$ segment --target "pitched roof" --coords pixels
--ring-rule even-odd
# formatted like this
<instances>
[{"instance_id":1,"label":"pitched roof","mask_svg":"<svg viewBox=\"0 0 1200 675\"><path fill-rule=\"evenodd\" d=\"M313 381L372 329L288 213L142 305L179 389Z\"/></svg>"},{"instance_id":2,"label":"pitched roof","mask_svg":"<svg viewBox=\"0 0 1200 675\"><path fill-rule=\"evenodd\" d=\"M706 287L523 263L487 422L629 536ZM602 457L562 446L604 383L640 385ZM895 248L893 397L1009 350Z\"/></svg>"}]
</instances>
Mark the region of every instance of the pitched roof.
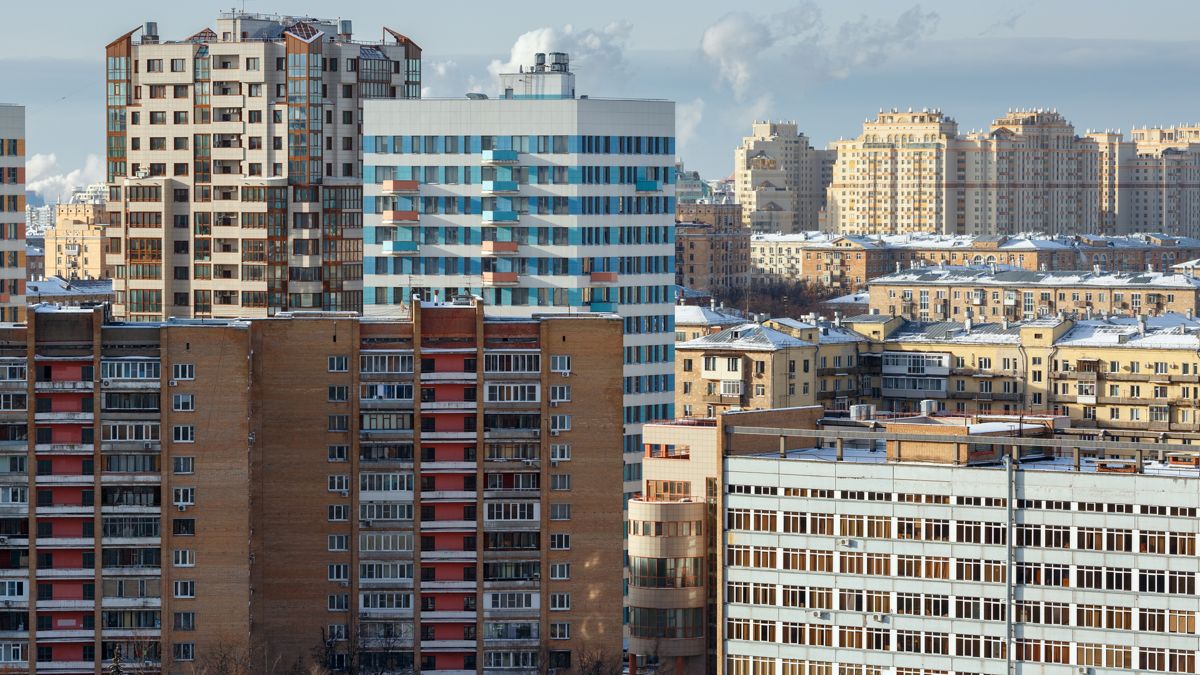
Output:
<instances>
[{"instance_id":1,"label":"pitched roof","mask_svg":"<svg viewBox=\"0 0 1200 675\"><path fill-rule=\"evenodd\" d=\"M741 351L774 351L785 348L813 346L810 342L803 341L781 332L755 323L745 323L677 345L677 349L695 349L716 348L733 349Z\"/></svg>"},{"instance_id":2,"label":"pitched roof","mask_svg":"<svg viewBox=\"0 0 1200 675\"><path fill-rule=\"evenodd\" d=\"M721 309L716 309L705 306L687 305L678 305L674 306L675 325L704 325L708 326L719 325L728 325L745 322L744 318L739 315L728 312Z\"/></svg>"}]
</instances>

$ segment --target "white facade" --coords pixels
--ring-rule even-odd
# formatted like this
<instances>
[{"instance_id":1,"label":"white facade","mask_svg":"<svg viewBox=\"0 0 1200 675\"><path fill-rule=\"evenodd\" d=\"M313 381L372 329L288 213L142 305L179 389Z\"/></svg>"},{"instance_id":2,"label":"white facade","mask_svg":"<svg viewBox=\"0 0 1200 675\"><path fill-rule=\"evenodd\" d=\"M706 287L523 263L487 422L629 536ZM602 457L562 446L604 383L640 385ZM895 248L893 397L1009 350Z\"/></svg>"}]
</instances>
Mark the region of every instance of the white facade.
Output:
<instances>
[{"instance_id":1,"label":"white facade","mask_svg":"<svg viewBox=\"0 0 1200 675\"><path fill-rule=\"evenodd\" d=\"M25 106L0 104L0 205L0 302L0 321L19 321L25 318L25 281L26 277L25 246L26 213L25 192Z\"/></svg>"},{"instance_id":2,"label":"white facade","mask_svg":"<svg viewBox=\"0 0 1200 675\"><path fill-rule=\"evenodd\" d=\"M467 293L484 297L490 314L524 317L535 313L583 311L618 312L625 320L625 493L636 492L640 484L641 422L673 416L673 329L671 286L674 279L674 103L666 101L520 97L509 99L370 101L364 107L364 309L367 316L396 313L416 295L432 300Z\"/></svg>"},{"instance_id":3,"label":"white facade","mask_svg":"<svg viewBox=\"0 0 1200 675\"><path fill-rule=\"evenodd\" d=\"M847 448L844 461L834 461L833 450L801 450L778 456L731 457L725 460L724 615L725 674L853 673L859 675L946 673L1107 674L1138 672L1196 672L1196 617L1200 604L1196 591L1200 472L1196 468L1147 462L1144 473L1099 473L1095 462L1085 458L1079 471L1068 460L1052 459L1026 463L1010 475L1003 467L962 467L917 463L883 463L883 453Z\"/></svg>"}]
</instances>

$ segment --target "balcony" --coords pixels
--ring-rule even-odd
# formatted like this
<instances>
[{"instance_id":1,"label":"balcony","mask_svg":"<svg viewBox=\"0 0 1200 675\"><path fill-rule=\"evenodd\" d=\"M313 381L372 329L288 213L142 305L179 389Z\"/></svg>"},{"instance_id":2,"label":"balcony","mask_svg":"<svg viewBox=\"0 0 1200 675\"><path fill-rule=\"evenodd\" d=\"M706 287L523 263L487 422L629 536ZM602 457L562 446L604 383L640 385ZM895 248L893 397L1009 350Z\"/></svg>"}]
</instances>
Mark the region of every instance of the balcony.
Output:
<instances>
[{"instance_id":1,"label":"balcony","mask_svg":"<svg viewBox=\"0 0 1200 675\"><path fill-rule=\"evenodd\" d=\"M40 443L35 445L35 451L39 454L92 454L95 449L93 444L74 444L58 443L44 444Z\"/></svg>"},{"instance_id":2,"label":"balcony","mask_svg":"<svg viewBox=\"0 0 1200 675\"><path fill-rule=\"evenodd\" d=\"M594 301L589 304L589 308L591 312L606 313L615 313L617 310L617 304L614 302L598 301Z\"/></svg>"},{"instance_id":3,"label":"balcony","mask_svg":"<svg viewBox=\"0 0 1200 675\"><path fill-rule=\"evenodd\" d=\"M35 390L40 392L43 391L91 391L94 386L94 381L88 380L62 380L58 381L39 381L35 382Z\"/></svg>"},{"instance_id":4,"label":"balcony","mask_svg":"<svg viewBox=\"0 0 1200 675\"><path fill-rule=\"evenodd\" d=\"M481 156L481 162L484 164L494 165L499 164L515 164L519 159L519 153L514 150L483 150Z\"/></svg>"},{"instance_id":5,"label":"balcony","mask_svg":"<svg viewBox=\"0 0 1200 675\"><path fill-rule=\"evenodd\" d=\"M617 283L619 276L617 272L605 271L594 271L590 273L590 283Z\"/></svg>"},{"instance_id":6,"label":"balcony","mask_svg":"<svg viewBox=\"0 0 1200 675\"><path fill-rule=\"evenodd\" d=\"M409 195L419 193L419 183L415 180L384 180L382 186L382 190L385 194L402 195Z\"/></svg>"},{"instance_id":7,"label":"balcony","mask_svg":"<svg viewBox=\"0 0 1200 675\"><path fill-rule=\"evenodd\" d=\"M483 241L481 247L481 254L487 256L510 255L515 255L518 253L519 245L516 241Z\"/></svg>"},{"instance_id":8,"label":"balcony","mask_svg":"<svg viewBox=\"0 0 1200 675\"><path fill-rule=\"evenodd\" d=\"M36 413L35 421L39 422L52 423L91 423L93 420L93 412L67 411L54 411L42 412L40 411Z\"/></svg>"},{"instance_id":9,"label":"balcony","mask_svg":"<svg viewBox=\"0 0 1200 675\"><path fill-rule=\"evenodd\" d=\"M506 180L493 180L491 181L483 181L481 189L483 194L510 194L519 192L519 186L516 181Z\"/></svg>"},{"instance_id":10,"label":"balcony","mask_svg":"<svg viewBox=\"0 0 1200 675\"><path fill-rule=\"evenodd\" d=\"M519 215L516 211L506 210L489 210L482 212L482 222L487 223L512 222L514 223L519 221Z\"/></svg>"},{"instance_id":11,"label":"balcony","mask_svg":"<svg viewBox=\"0 0 1200 675\"><path fill-rule=\"evenodd\" d=\"M382 212L382 221L385 223L415 223L419 222L419 215L417 211L413 210L391 210Z\"/></svg>"},{"instance_id":12,"label":"balcony","mask_svg":"<svg viewBox=\"0 0 1200 675\"><path fill-rule=\"evenodd\" d=\"M515 272L482 272L484 286L497 286L516 285L518 282L518 274Z\"/></svg>"},{"instance_id":13,"label":"balcony","mask_svg":"<svg viewBox=\"0 0 1200 675\"><path fill-rule=\"evenodd\" d=\"M662 188L661 184L657 181L651 180L637 180L635 186L636 192L643 193L660 192Z\"/></svg>"},{"instance_id":14,"label":"balcony","mask_svg":"<svg viewBox=\"0 0 1200 675\"><path fill-rule=\"evenodd\" d=\"M385 241L383 244L383 250L384 254L393 255L416 255L419 250L419 246L417 242L413 241Z\"/></svg>"}]
</instances>

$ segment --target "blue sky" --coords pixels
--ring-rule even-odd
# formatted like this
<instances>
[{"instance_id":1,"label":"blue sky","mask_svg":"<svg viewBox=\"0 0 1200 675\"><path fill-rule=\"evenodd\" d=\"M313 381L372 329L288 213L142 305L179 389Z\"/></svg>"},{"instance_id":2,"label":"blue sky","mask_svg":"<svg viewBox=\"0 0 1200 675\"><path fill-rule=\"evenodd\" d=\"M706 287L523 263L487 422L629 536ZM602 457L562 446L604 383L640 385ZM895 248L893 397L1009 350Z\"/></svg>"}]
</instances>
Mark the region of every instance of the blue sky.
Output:
<instances>
[{"instance_id":1,"label":"blue sky","mask_svg":"<svg viewBox=\"0 0 1200 675\"><path fill-rule=\"evenodd\" d=\"M795 120L817 145L857 134L863 120L882 107L939 107L958 120L962 131L982 127L1011 107L1053 107L1063 113L1079 130L1200 121L1200 95L1194 88L1200 46L1193 29L1200 19L1200 3L1177 0L1145 0L1135 7L1114 1L1016 0L1008 5L970 1L845 0L838 2L767 0L738 4L700 0L686 2L500 3L466 2L410 3L346 0L338 2L245 0L246 10L353 19L357 37L374 40L383 24L409 35L424 47L426 96L459 96L469 90L494 91L494 72L528 60L533 51L555 49L571 52L580 92L600 96L669 98L677 101L681 159L710 178L728 174L734 146L754 118ZM103 143L103 46L114 37L148 20L157 21L164 39L182 38L213 22L217 12L235 3L58 0L5 7L10 34L0 55L2 98L27 105L31 185L50 197L101 175Z\"/></svg>"}]
</instances>

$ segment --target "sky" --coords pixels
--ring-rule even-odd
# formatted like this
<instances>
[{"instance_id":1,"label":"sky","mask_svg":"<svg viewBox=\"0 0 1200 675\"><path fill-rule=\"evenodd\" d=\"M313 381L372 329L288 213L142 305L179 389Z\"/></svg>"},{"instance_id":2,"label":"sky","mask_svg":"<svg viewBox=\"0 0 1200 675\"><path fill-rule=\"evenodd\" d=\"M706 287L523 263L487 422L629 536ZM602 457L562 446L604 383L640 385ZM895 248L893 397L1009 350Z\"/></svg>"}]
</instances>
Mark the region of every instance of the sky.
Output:
<instances>
[{"instance_id":1,"label":"sky","mask_svg":"<svg viewBox=\"0 0 1200 675\"><path fill-rule=\"evenodd\" d=\"M1007 5L969 0L840 0L757 0L751 3L608 0L601 2L518 3L468 2L405 3L358 0L245 0L245 11L353 19L356 39L377 40L384 25L404 33L424 47L423 96L456 98L471 90L496 94L496 73L530 62L535 51L569 51L579 93L596 96L662 98L677 101L678 157L709 179L730 174L733 150L755 119L795 121L816 146L860 133L862 121L882 108L939 108L957 120L962 132L983 127L1012 108L1054 108L1075 124L1077 131L1200 122L1200 91L1195 86L1200 47L1193 28L1200 20L1200 3L1190 0L1142 0L1134 10L1115 0L1014 0ZM107 42L146 21L157 21L162 39L181 39L213 23L218 12L242 7L242 2L163 2L159 0L61 0L14 3L4 9L10 29L0 55L0 99L27 105L28 187L50 201L69 194L71 187L103 179L103 48Z\"/></svg>"}]
</instances>

